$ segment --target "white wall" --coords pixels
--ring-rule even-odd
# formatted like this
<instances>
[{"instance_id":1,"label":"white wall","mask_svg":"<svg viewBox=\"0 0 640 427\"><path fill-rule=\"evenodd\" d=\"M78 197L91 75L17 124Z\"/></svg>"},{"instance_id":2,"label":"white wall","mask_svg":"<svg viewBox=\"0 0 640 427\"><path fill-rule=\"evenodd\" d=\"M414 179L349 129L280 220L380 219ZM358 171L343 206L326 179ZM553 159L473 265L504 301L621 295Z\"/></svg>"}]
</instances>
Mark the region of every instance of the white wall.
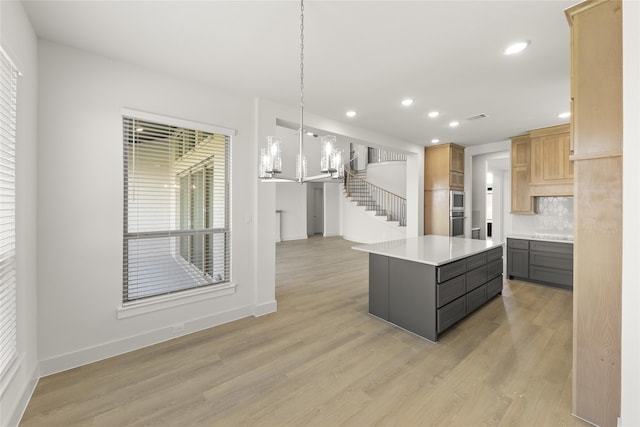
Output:
<instances>
[{"instance_id":1,"label":"white wall","mask_svg":"<svg viewBox=\"0 0 640 427\"><path fill-rule=\"evenodd\" d=\"M39 376L37 346L37 271L35 267L37 261L37 175L37 94L38 74L37 39L20 2L12 2L0 1L0 43L5 50L20 69L22 76L18 78L17 101L16 153L16 260L17 344L18 360L14 373L0 381L0 427L16 425L24 410Z\"/></svg>"},{"instance_id":2,"label":"white wall","mask_svg":"<svg viewBox=\"0 0 640 427\"><path fill-rule=\"evenodd\" d=\"M506 242L506 238L512 231L512 221L513 215L510 214L511 210L511 170L507 170L502 172L503 194L503 238Z\"/></svg>"},{"instance_id":3,"label":"white wall","mask_svg":"<svg viewBox=\"0 0 640 427\"><path fill-rule=\"evenodd\" d=\"M284 241L290 240L307 239L307 202L306 197L307 185L295 183L275 183L276 190L276 209L281 211L281 239Z\"/></svg>"},{"instance_id":4,"label":"white wall","mask_svg":"<svg viewBox=\"0 0 640 427\"><path fill-rule=\"evenodd\" d=\"M342 191L343 183L323 183L324 193L324 229L323 233L324 237L338 236L341 235L341 199L345 198Z\"/></svg>"},{"instance_id":5,"label":"white wall","mask_svg":"<svg viewBox=\"0 0 640 427\"><path fill-rule=\"evenodd\" d=\"M342 212L343 218L343 235L344 239L354 242L368 244L400 239L408 237L407 232L405 227L400 227L391 222L387 222L382 219L374 217L372 212L363 210L354 203L345 197L341 197Z\"/></svg>"},{"instance_id":6,"label":"white wall","mask_svg":"<svg viewBox=\"0 0 640 427\"><path fill-rule=\"evenodd\" d=\"M624 116L623 199L623 251L622 322L622 391L621 426L625 427L640 426L640 406L637 401L640 393L640 329L640 310L640 289L638 285L637 262L639 258L640 225L637 214L640 210L640 169L638 165L640 161L640 97L640 3L636 1L623 1L623 79L624 97L623 112Z\"/></svg>"},{"instance_id":7,"label":"white wall","mask_svg":"<svg viewBox=\"0 0 640 427\"><path fill-rule=\"evenodd\" d=\"M306 192L306 228L307 232L306 235L309 236L314 235L316 232L315 215L316 211L315 202L315 192L319 189L323 189L323 184L315 182L309 182L304 185ZM324 192L323 197L324 199Z\"/></svg>"},{"instance_id":8,"label":"white wall","mask_svg":"<svg viewBox=\"0 0 640 427\"><path fill-rule=\"evenodd\" d=\"M369 163L366 168L367 174L367 180L373 184L398 195L406 199L407 179L407 170L406 161L387 161L389 162Z\"/></svg>"},{"instance_id":9,"label":"white wall","mask_svg":"<svg viewBox=\"0 0 640 427\"><path fill-rule=\"evenodd\" d=\"M407 237L412 237L419 236L424 234L424 147L420 147L417 153L413 154L408 154L406 163L407 167L406 175L407 177L407 222L406 231Z\"/></svg>"},{"instance_id":10,"label":"white wall","mask_svg":"<svg viewBox=\"0 0 640 427\"><path fill-rule=\"evenodd\" d=\"M45 375L174 337L173 324L184 323L184 334L263 311L262 304L269 304L271 310L275 309L273 289L266 283L264 295L260 296L253 248L258 246L251 212L255 212L256 176L246 172L256 170L257 150L252 141L252 100L225 93L46 41L39 41L39 61L38 234L38 345L42 371ZM235 293L118 320L117 313L121 305L122 271L122 215L123 160L121 111L122 107L234 129L238 131L232 142L232 260L232 277L237 286ZM272 246L274 232L273 219L269 223Z\"/></svg>"},{"instance_id":11,"label":"white wall","mask_svg":"<svg viewBox=\"0 0 640 427\"><path fill-rule=\"evenodd\" d=\"M356 158L355 167L359 170L366 170L368 163L368 147L365 145L354 143L354 155Z\"/></svg>"},{"instance_id":12,"label":"white wall","mask_svg":"<svg viewBox=\"0 0 640 427\"><path fill-rule=\"evenodd\" d=\"M503 206L504 201L503 199L504 191L503 176L502 171L489 171L493 174L492 195L492 235L491 239L498 242L504 241L503 234L504 227Z\"/></svg>"}]
</instances>

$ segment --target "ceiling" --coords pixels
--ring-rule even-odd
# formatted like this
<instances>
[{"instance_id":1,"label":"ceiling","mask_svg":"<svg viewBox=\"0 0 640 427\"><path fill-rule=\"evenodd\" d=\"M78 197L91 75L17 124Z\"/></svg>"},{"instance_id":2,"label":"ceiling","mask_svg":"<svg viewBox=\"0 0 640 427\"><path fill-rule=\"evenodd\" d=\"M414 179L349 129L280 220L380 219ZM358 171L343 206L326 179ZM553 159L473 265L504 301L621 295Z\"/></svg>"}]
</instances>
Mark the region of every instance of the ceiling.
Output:
<instances>
[{"instance_id":1,"label":"ceiling","mask_svg":"<svg viewBox=\"0 0 640 427\"><path fill-rule=\"evenodd\" d=\"M467 146L504 140L528 130L568 122L556 116L570 107L569 29L563 11L575 1L346 1L306 0L305 5L304 97L305 111L426 146L434 138ZM300 13L298 1L23 1L24 7L39 37L237 93L265 98L287 105L299 105L299 49ZM503 51L512 41L530 40L530 47L519 54L505 57ZM416 100L409 108L399 104L405 96ZM486 113L487 118L469 121L464 118ZM355 118L346 118L345 111L352 109L359 113ZM431 120L426 113L438 110L441 116ZM461 122L457 129L447 126L452 119Z\"/></svg>"}]
</instances>

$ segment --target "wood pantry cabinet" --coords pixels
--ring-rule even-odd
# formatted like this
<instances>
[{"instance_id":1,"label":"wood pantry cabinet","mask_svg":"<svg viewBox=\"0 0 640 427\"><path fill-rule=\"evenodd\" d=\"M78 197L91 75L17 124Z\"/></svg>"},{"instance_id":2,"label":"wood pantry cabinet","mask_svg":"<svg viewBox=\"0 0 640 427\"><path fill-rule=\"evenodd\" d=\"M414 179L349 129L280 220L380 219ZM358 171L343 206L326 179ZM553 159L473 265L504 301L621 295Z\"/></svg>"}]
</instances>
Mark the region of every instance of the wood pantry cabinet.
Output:
<instances>
[{"instance_id":1,"label":"wood pantry cabinet","mask_svg":"<svg viewBox=\"0 0 640 427\"><path fill-rule=\"evenodd\" d=\"M450 144L450 188L462 191L464 188L464 147L459 146L454 144Z\"/></svg>"},{"instance_id":2,"label":"wood pantry cabinet","mask_svg":"<svg viewBox=\"0 0 640 427\"><path fill-rule=\"evenodd\" d=\"M441 189L452 190L464 190L464 147L452 143L433 146L425 147L425 162L424 172L425 181L424 186L425 190L437 190Z\"/></svg>"},{"instance_id":3,"label":"wood pantry cabinet","mask_svg":"<svg viewBox=\"0 0 640 427\"><path fill-rule=\"evenodd\" d=\"M449 235L449 216L450 210L449 191L454 190L464 191L464 147L451 143L433 146L425 147L424 174L424 234Z\"/></svg>"},{"instance_id":4,"label":"wood pantry cabinet","mask_svg":"<svg viewBox=\"0 0 640 427\"><path fill-rule=\"evenodd\" d=\"M534 214L534 207L533 197L529 191L531 140L529 134L511 138L512 147L511 152L511 213L526 214Z\"/></svg>"},{"instance_id":5,"label":"wood pantry cabinet","mask_svg":"<svg viewBox=\"0 0 640 427\"><path fill-rule=\"evenodd\" d=\"M592 424L604 427L616 426L620 414L621 364L622 190L622 1L591 0L580 3L565 11L571 30L572 159L575 167L574 202L574 235L576 244L574 249L572 413Z\"/></svg>"}]
</instances>

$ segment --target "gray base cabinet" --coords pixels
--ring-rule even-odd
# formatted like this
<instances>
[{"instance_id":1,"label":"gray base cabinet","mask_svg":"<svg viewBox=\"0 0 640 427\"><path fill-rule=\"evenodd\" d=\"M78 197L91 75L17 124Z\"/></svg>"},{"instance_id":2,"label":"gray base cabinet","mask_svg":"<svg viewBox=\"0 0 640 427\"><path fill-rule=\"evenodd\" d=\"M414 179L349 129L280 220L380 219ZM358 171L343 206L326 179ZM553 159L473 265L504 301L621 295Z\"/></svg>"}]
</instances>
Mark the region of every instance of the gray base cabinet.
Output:
<instances>
[{"instance_id":1,"label":"gray base cabinet","mask_svg":"<svg viewBox=\"0 0 640 427\"><path fill-rule=\"evenodd\" d=\"M369 253L369 312L374 315L435 342L441 333L500 293L502 289L503 270L502 266L503 248L498 247L463 259L437 266Z\"/></svg>"},{"instance_id":2,"label":"gray base cabinet","mask_svg":"<svg viewBox=\"0 0 640 427\"><path fill-rule=\"evenodd\" d=\"M507 238L507 274L510 279L522 280L568 289L573 289L573 244L569 243Z\"/></svg>"},{"instance_id":3,"label":"gray base cabinet","mask_svg":"<svg viewBox=\"0 0 640 427\"><path fill-rule=\"evenodd\" d=\"M529 240L507 239L507 273L510 278L515 277L527 278L529 275Z\"/></svg>"}]
</instances>

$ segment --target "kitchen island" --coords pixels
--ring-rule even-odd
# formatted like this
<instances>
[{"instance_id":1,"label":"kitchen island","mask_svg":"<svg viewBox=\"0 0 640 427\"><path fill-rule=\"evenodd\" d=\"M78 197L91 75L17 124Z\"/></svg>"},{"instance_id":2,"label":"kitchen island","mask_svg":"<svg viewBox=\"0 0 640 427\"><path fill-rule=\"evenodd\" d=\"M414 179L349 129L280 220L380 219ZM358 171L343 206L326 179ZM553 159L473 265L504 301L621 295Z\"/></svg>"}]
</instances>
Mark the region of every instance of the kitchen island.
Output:
<instances>
[{"instance_id":1,"label":"kitchen island","mask_svg":"<svg viewBox=\"0 0 640 427\"><path fill-rule=\"evenodd\" d=\"M503 251L502 244L490 241L433 235L422 236L373 244L355 246L353 249L369 253L369 313L432 341L437 341L440 334L497 295L502 292Z\"/></svg>"}]
</instances>

